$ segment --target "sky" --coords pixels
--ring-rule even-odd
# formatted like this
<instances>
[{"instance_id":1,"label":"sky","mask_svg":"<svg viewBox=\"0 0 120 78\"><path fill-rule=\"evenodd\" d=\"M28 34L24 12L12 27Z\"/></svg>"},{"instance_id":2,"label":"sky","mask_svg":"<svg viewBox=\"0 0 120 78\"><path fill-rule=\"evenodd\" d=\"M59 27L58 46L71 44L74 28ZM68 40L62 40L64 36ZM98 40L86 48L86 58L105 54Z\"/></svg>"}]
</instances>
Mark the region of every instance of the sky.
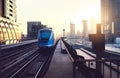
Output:
<instances>
[{"instance_id":1,"label":"sky","mask_svg":"<svg viewBox=\"0 0 120 78\"><path fill-rule=\"evenodd\" d=\"M93 16L97 19L99 20L100 18L100 0L23 0L25 1L21 0L16 0L17 6L17 22L20 23L21 23L21 28L23 33L26 34L27 32L27 21L41 21L41 23L48 26L49 27L53 27L53 30L59 33L57 34L60 34L64 28L66 32L70 30L69 26L70 28L70 22L76 24L76 29L80 30L81 32L82 26L81 24L83 19L88 20Z\"/></svg>"}]
</instances>

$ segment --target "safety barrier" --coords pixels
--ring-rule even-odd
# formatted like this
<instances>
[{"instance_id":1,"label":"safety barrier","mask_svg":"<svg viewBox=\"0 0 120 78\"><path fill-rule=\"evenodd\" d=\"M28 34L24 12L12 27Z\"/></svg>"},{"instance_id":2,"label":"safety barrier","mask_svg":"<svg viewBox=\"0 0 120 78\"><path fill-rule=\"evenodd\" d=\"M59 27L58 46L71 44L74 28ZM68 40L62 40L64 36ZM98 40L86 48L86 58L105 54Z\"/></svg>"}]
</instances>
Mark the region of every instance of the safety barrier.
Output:
<instances>
[{"instance_id":1,"label":"safety barrier","mask_svg":"<svg viewBox=\"0 0 120 78\"><path fill-rule=\"evenodd\" d=\"M85 57L78 55L77 54L76 50L74 50L72 46L67 43L64 39L62 39L63 43L64 43L69 56L70 56L70 58L73 64L73 78L75 78L76 74L76 70L80 71L81 77L79 78L120 78L120 59L105 59L99 60L91 59L87 60L83 58ZM102 71L101 72L96 69L96 63L99 63L97 62L101 63L102 66L101 67Z\"/></svg>"}]
</instances>

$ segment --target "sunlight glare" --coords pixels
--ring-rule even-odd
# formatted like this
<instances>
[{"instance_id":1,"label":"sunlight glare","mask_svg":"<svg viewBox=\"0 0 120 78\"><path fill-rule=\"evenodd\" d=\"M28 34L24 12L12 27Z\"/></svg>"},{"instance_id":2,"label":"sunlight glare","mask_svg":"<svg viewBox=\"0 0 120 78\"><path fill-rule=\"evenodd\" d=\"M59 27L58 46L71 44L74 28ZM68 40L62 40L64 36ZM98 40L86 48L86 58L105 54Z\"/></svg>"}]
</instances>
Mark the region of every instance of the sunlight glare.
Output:
<instances>
[{"instance_id":1,"label":"sunlight glare","mask_svg":"<svg viewBox=\"0 0 120 78\"><path fill-rule=\"evenodd\" d=\"M93 16L97 21L96 23L100 23L101 22L100 17L100 7L98 6L90 6L92 7L88 7L86 10L85 8L83 12L80 11L75 14L71 19L72 22L76 25L76 29L80 31L81 33L83 28L82 25L82 20L87 20L88 22L88 29L91 29L90 24L90 20Z\"/></svg>"}]
</instances>

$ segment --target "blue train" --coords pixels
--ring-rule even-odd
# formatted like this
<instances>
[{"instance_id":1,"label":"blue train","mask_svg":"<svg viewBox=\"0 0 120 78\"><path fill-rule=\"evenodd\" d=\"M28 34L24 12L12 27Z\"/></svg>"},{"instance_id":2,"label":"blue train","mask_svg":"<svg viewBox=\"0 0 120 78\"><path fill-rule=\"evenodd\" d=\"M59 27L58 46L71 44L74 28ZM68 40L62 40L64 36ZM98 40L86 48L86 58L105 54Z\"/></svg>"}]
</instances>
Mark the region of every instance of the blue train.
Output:
<instances>
[{"instance_id":1,"label":"blue train","mask_svg":"<svg viewBox=\"0 0 120 78\"><path fill-rule=\"evenodd\" d=\"M52 48L54 45L54 34L52 30L53 29L46 28L42 28L44 29L40 29L38 32L38 43L39 49L50 48Z\"/></svg>"}]
</instances>

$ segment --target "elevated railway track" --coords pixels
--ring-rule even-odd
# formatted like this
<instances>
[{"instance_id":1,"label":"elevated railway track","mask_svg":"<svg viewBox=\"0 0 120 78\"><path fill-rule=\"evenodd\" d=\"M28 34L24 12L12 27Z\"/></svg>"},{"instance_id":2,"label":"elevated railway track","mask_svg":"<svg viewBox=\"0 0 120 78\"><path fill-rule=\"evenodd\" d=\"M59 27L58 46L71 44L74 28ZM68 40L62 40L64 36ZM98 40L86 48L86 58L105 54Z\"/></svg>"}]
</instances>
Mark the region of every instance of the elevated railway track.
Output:
<instances>
[{"instance_id":1,"label":"elevated railway track","mask_svg":"<svg viewBox=\"0 0 120 78\"><path fill-rule=\"evenodd\" d=\"M11 47L6 48L2 49L2 51L0 53L0 78L42 78L47 70L47 69L49 66L49 64L51 60L52 56L54 52L54 50L56 46L50 50L45 50L47 54L41 54L45 52L40 53L42 52L41 51L38 47L36 42L33 42L29 44L17 45L17 47L12 47L12 50ZM43 49L42 51L44 51Z\"/></svg>"}]
</instances>

